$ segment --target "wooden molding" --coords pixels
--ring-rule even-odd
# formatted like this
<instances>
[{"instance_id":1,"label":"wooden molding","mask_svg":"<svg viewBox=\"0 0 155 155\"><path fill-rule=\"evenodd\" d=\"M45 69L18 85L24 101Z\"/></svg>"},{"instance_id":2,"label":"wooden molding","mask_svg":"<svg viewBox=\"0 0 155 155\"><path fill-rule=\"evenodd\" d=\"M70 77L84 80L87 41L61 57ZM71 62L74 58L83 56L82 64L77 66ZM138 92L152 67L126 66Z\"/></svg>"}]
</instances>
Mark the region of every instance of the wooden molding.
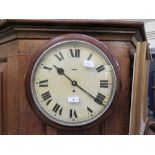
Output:
<instances>
[{"instance_id":1,"label":"wooden molding","mask_svg":"<svg viewBox=\"0 0 155 155\"><path fill-rule=\"evenodd\" d=\"M16 39L25 39L23 38L35 39L40 38L49 39L51 38L51 34L57 34L55 35L70 33L82 33L88 35L99 35L97 36L101 39L98 40L111 40L111 36L113 36L113 40L124 41L131 41L135 46L135 40L138 41L145 41L146 39L144 27L144 23L142 22L133 22L129 21L111 20L25 20L19 19L21 20L2 20L0 23L0 44Z\"/></svg>"},{"instance_id":2,"label":"wooden molding","mask_svg":"<svg viewBox=\"0 0 155 155\"><path fill-rule=\"evenodd\" d=\"M146 49L147 43L145 42L138 42L134 61L133 79L132 90L131 102L130 121L130 126L129 133L132 134L144 134L144 132L147 120L147 94L148 78L149 62L146 58Z\"/></svg>"}]
</instances>

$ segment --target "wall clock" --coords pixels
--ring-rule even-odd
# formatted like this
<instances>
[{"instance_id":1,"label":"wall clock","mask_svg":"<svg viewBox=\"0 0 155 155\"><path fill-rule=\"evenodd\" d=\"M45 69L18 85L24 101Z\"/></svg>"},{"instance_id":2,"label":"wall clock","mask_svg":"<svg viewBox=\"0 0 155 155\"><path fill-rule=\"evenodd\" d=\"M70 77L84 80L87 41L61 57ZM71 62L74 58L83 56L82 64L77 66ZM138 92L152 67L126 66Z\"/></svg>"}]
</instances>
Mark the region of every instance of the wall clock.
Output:
<instances>
[{"instance_id":1,"label":"wall clock","mask_svg":"<svg viewBox=\"0 0 155 155\"><path fill-rule=\"evenodd\" d=\"M119 67L115 57L111 53L110 49L108 48L102 43L96 39L89 36L78 34L65 34L52 39L41 48L37 51L29 67L26 80L26 91L32 107L37 114L44 120L49 124L59 127L75 128L76 127L88 127L96 123L106 117L111 107L115 103L119 96L120 90L120 84L121 82L119 74Z\"/></svg>"}]
</instances>

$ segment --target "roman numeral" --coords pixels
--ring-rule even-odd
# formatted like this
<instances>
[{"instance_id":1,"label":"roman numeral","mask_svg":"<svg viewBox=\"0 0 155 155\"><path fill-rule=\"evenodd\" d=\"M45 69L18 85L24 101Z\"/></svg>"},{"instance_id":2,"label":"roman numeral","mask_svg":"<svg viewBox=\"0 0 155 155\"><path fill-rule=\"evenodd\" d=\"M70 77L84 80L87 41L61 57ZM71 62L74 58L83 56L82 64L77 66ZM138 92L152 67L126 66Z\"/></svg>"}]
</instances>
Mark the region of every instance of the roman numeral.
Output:
<instances>
[{"instance_id":1,"label":"roman numeral","mask_svg":"<svg viewBox=\"0 0 155 155\"><path fill-rule=\"evenodd\" d=\"M100 80L100 88L108 88L108 80Z\"/></svg>"},{"instance_id":2,"label":"roman numeral","mask_svg":"<svg viewBox=\"0 0 155 155\"><path fill-rule=\"evenodd\" d=\"M56 103L52 110L53 112L57 113L57 111L60 116L62 113L62 111L63 107L62 107L58 104Z\"/></svg>"},{"instance_id":3,"label":"roman numeral","mask_svg":"<svg viewBox=\"0 0 155 155\"><path fill-rule=\"evenodd\" d=\"M77 118L78 117L76 111L72 109L70 109L70 118Z\"/></svg>"},{"instance_id":4,"label":"roman numeral","mask_svg":"<svg viewBox=\"0 0 155 155\"><path fill-rule=\"evenodd\" d=\"M96 98L94 100L95 102L101 105L103 105L103 102L105 98L105 96L100 93L98 93Z\"/></svg>"},{"instance_id":5,"label":"roman numeral","mask_svg":"<svg viewBox=\"0 0 155 155\"><path fill-rule=\"evenodd\" d=\"M54 55L59 61L60 61L64 59L64 58L61 52L58 53Z\"/></svg>"},{"instance_id":6,"label":"roman numeral","mask_svg":"<svg viewBox=\"0 0 155 155\"><path fill-rule=\"evenodd\" d=\"M45 66L43 66L43 69L46 69L50 71L51 69L52 71L52 68Z\"/></svg>"},{"instance_id":7,"label":"roman numeral","mask_svg":"<svg viewBox=\"0 0 155 155\"><path fill-rule=\"evenodd\" d=\"M48 101L47 100L49 101L49 98L50 100L52 96L51 95L49 91L46 92L42 94L41 95L44 101Z\"/></svg>"},{"instance_id":8,"label":"roman numeral","mask_svg":"<svg viewBox=\"0 0 155 155\"><path fill-rule=\"evenodd\" d=\"M46 103L46 105L50 105L49 104L52 100L52 98L50 97L52 97L49 91L46 92L42 94L41 95L43 99Z\"/></svg>"},{"instance_id":9,"label":"roman numeral","mask_svg":"<svg viewBox=\"0 0 155 155\"><path fill-rule=\"evenodd\" d=\"M88 107L87 106L87 110L91 113L93 113L93 110Z\"/></svg>"},{"instance_id":10,"label":"roman numeral","mask_svg":"<svg viewBox=\"0 0 155 155\"><path fill-rule=\"evenodd\" d=\"M104 70L106 68L102 65L96 68L97 72L100 72Z\"/></svg>"},{"instance_id":11,"label":"roman numeral","mask_svg":"<svg viewBox=\"0 0 155 155\"><path fill-rule=\"evenodd\" d=\"M46 105L48 106L49 104L52 100L53 99L51 99L47 101Z\"/></svg>"},{"instance_id":12,"label":"roman numeral","mask_svg":"<svg viewBox=\"0 0 155 155\"><path fill-rule=\"evenodd\" d=\"M88 60L90 60L92 56L92 55L91 53L87 59Z\"/></svg>"},{"instance_id":13,"label":"roman numeral","mask_svg":"<svg viewBox=\"0 0 155 155\"><path fill-rule=\"evenodd\" d=\"M48 79L46 80L39 81L39 87L48 87Z\"/></svg>"},{"instance_id":14,"label":"roman numeral","mask_svg":"<svg viewBox=\"0 0 155 155\"><path fill-rule=\"evenodd\" d=\"M70 49L71 56L77 58L81 57L80 56L80 49Z\"/></svg>"}]
</instances>

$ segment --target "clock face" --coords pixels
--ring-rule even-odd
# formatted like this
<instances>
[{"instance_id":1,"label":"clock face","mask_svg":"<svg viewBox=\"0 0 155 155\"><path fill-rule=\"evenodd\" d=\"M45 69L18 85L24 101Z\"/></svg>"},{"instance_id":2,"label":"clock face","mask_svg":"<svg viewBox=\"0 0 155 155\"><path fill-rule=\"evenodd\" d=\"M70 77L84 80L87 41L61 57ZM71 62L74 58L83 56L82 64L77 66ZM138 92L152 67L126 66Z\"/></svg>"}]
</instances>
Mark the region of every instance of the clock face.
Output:
<instances>
[{"instance_id":1,"label":"clock face","mask_svg":"<svg viewBox=\"0 0 155 155\"><path fill-rule=\"evenodd\" d=\"M38 57L33 66L30 78L30 87L33 100L35 105L42 115L51 121L61 125L70 126L78 126L85 125L89 123L94 121L105 113L112 103L114 97L116 92L117 84L117 79L115 70L112 63L105 53L100 49L94 45L84 40L77 39L75 40L67 40L58 42L49 47L45 50L43 50L41 55Z\"/></svg>"}]
</instances>

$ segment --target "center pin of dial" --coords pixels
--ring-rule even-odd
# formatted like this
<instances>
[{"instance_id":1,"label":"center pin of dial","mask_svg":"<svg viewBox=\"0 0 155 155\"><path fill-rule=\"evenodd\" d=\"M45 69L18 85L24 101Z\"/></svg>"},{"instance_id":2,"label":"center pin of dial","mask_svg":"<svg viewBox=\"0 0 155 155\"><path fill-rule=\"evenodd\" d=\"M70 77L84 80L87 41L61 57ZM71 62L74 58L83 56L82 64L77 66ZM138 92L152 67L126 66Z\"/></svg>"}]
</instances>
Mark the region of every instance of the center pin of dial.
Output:
<instances>
[{"instance_id":1,"label":"center pin of dial","mask_svg":"<svg viewBox=\"0 0 155 155\"><path fill-rule=\"evenodd\" d=\"M77 82L75 81L73 81L71 82L72 86L77 86Z\"/></svg>"}]
</instances>

